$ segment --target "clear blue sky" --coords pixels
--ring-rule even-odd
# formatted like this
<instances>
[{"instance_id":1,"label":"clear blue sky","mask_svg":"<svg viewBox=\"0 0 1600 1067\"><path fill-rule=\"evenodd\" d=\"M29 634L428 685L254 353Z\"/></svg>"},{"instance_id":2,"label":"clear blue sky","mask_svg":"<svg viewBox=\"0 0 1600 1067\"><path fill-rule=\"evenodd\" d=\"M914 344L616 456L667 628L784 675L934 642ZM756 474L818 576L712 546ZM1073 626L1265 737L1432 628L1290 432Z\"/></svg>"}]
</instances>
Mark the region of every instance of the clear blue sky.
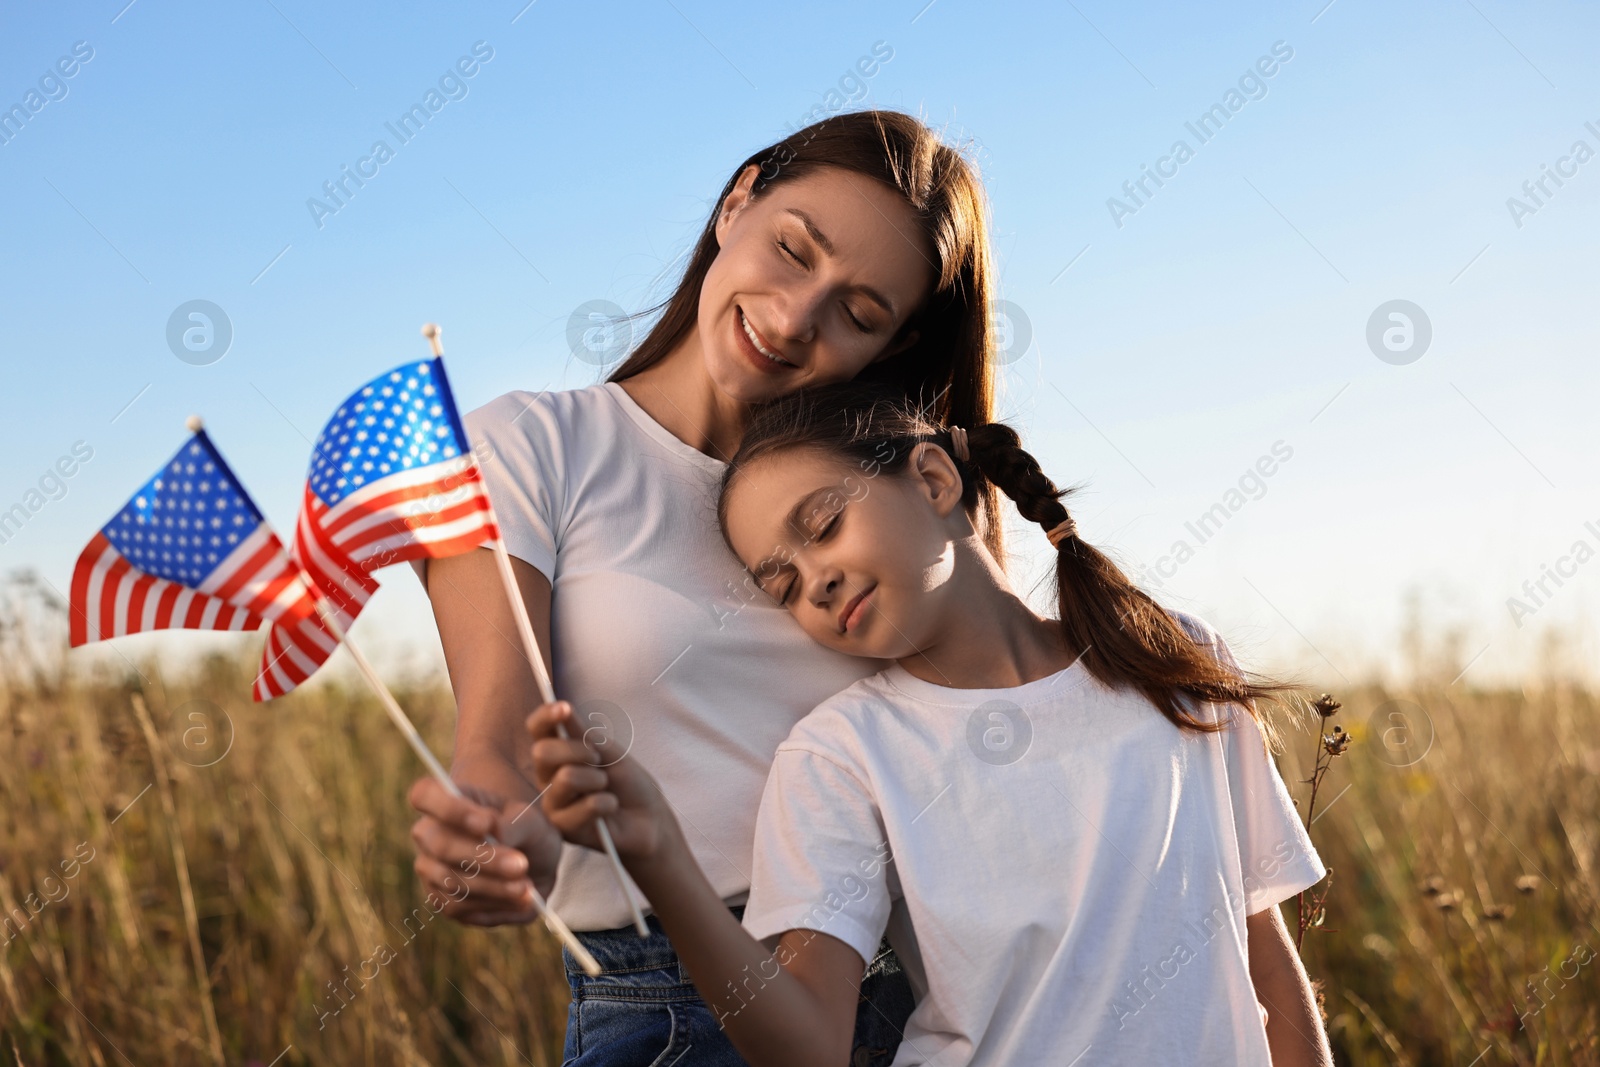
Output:
<instances>
[{"instance_id":1,"label":"clear blue sky","mask_svg":"<svg viewBox=\"0 0 1600 1067\"><path fill-rule=\"evenodd\" d=\"M469 408L511 388L580 387L598 376L564 341L568 314L592 298L637 310L696 231L732 166L818 106L874 44L893 50L851 103L909 108L973 146L991 195L1005 297L1026 312L1033 344L1007 371L1005 403L1058 481L1090 483L1076 512L1088 540L1115 548L1130 569L1156 567L1200 515L1222 502L1228 520L1153 592L1213 620L1254 661L1334 683L1398 661L1408 595L1443 634L1455 630L1474 682L1533 670L1542 630L1565 632L1594 655L1599 561L1578 563L1519 629L1505 602L1583 539L1600 550L1600 477L1594 461L1600 160L1574 161L1574 141L1600 152L1595 8L1466 0L1393 8L1352 0L1285 5L861 3L768 7L695 0L579 5L562 0L376 5L364 12L292 0L114 1L0 8L0 106L36 104L0 144L0 311L8 330L0 510L24 500L49 466L83 440L95 453L0 549L0 569L31 565L64 590L77 549L180 442L184 415L199 411L271 520L290 529L313 436L343 394L385 366L426 353L418 325L439 320L459 399ZM431 625L410 573L384 573L386 611L369 611L358 632L376 647L432 649ZM165 339L169 315L195 298L224 308L234 334L226 357L206 366L179 361ZM1430 348L1403 366L1379 360L1366 341L1368 317L1395 298L1420 305L1433 326ZM386 130L479 43L493 50L408 144ZM1293 51L1204 145L1187 128L1278 43ZM319 228L306 202L383 139L395 153ZM1228 490L1280 441L1291 451L1255 498L1229 509ZM1119 221L1107 205L1145 166L1177 172ZM1518 219L1506 201L1555 166L1573 173ZM1020 531L1027 574L1045 558L1043 536ZM1193 158L1160 163L1183 138Z\"/></svg>"}]
</instances>

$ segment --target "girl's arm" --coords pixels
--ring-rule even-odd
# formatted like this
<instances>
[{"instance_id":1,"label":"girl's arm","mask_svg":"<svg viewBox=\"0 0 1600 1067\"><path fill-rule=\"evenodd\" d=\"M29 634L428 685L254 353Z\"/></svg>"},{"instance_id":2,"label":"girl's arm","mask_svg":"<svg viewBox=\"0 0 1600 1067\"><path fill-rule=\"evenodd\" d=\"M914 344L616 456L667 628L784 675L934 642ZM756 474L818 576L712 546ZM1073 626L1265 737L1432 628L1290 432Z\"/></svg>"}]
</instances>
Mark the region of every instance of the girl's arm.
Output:
<instances>
[{"instance_id":1,"label":"girl's arm","mask_svg":"<svg viewBox=\"0 0 1600 1067\"><path fill-rule=\"evenodd\" d=\"M532 921L538 914L532 903L531 886L550 894L562 839L534 804L537 796L521 724L529 709L539 704L538 689L518 638L515 622L490 551L483 549L429 562L427 584L458 709L452 777L471 800L454 799L431 777L419 780L410 791L410 801L421 814L411 833L418 853L415 869L428 890L446 898L445 913L466 924L481 925ZM511 562L542 649L549 649L550 585L544 575L515 557ZM487 845L484 834L491 832L502 847Z\"/></svg>"},{"instance_id":2,"label":"girl's arm","mask_svg":"<svg viewBox=\"0 0 1600 1067\"><path fill-rule=\"evenodd\" d=\"M549 820L573 843L600 848L594 820L604 815L624 863L646 897L702 996L741 1055L756 1067L848 1063L865 961L853 948L831 935L800 929L785 932L772 953L746 932L703 875L664 796L636 760L624 759L601 770L597 756L582 740L558 738L555 725L571 722L571 706L561 702L540 707L528 720L537 783L547 786L542 802Z\"/></svg>"},{"instance_id":3,"label":"girl's arm","mask_svg":"<svg viewBox=\"0 0 1600 1067\"><path fill-rule=\"evenodd\" d=\"M1292 942L1278 906L1272 905L1262 912L1247 916L1249 968L1257 998L1267 1014L1266 1027L1272 1063L1275 1067L1333 1067L1332 1053L1320 1018L1311 984Z\"/></svg>"}]
</instances>

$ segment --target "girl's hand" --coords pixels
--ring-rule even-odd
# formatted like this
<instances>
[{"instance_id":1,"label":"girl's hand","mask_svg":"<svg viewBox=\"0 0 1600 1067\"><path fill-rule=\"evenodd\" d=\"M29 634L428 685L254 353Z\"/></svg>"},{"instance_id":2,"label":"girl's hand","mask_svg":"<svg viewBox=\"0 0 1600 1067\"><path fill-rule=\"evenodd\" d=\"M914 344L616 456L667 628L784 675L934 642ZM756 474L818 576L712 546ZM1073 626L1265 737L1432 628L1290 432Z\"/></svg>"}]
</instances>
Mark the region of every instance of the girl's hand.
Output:
<instances>
[{"instance_id":1,"label":"girl's hand","mask_svg":"<svg viewBox=\"0 0 1600 1067\"><path fill-rule=\"evenodd\" d=\"M657 784L635 760L623 759L604 766L601 756L585 740L560 737L557 727L565 727L568 734L583 734L581 727L575 726L571 704L561 701L539 707L525 722L533 741L532 751L536 784L543 790L541 804L546 818L571 842L599 851L602 847L595 820L604 817L620 857L631 867L664 859L682 842L680 829Z\"/></svg>"},{"instance_id":2,"label":"girl's hand","mask_svg":"<svg viewBox=\"0 0 1600 1067\"><path fill-rule=\"evenodd\" d=\"M486 790L458 782L466 798L453 797L432 776L417 779L409 793L410 803L420 814L411 831L417 857L413 866L426 891L444 900L443 913L464 924L482 926L530 922L540 915L533 903L532 886L547 896L553 887L562 840L533 801L508 801ZM493 834L497 845L485 840Z\"/></svg>"}]
</instances>

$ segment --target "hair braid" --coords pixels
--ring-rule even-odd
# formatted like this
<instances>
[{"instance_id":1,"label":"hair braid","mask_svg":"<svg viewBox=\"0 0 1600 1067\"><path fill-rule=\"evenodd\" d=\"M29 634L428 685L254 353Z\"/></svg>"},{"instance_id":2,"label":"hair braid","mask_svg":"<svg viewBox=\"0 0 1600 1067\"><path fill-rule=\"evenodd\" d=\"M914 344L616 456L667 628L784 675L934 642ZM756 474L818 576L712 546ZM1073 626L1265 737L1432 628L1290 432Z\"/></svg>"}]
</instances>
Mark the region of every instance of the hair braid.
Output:
<instances>
[{"instance_id":1,"label":"hair braid","mask_svg":"<svg viewBox=\"0 0 1600 1067\"><path fill-rule=\"evenodd\" d=\"M1005 424L992 423L969 430L968 438L971 463L979 473L1014 502L1022 516L1048 530L1069 518L1068 510L1061 501L1075 489L1060 489L1042 470L1037 460L1021 446L1021 439L1015 430Z\"/></svg>"}]
</instances>

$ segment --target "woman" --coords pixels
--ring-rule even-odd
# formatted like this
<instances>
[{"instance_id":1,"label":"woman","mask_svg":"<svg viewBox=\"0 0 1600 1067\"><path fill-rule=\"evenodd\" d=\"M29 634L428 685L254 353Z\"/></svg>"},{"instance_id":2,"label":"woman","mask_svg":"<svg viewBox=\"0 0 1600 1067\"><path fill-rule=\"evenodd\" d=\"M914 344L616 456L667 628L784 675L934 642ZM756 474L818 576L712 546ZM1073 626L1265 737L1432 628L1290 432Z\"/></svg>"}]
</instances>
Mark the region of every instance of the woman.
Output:
<instances>
[{"instance_id":1,"label":"woman","mask_svg":"<svg viewBox=\"0 0 1600 1067\"><path fill-rule=\"evenodd\" d=\"M813 645L755 588L716 530L715 501L726 461L739 446L750 405L809 386L858 378L887 382L940 418L974 426L992 419L991 263L982 187L969 163L910 115L870 111L837 116L799 131L743 162L722 190L675 293L638 349L605 383L565 393L509 393L467 416L469 431L493 450L484 470L521 587L561 696L576 707L587 736L615 759L630 751L650 767L691 835L694 858L735 916L747 895L756 808L777 745L805 712L878 666ZM459 709L452 775L473 800L454 800L428 778L412 788L418 875L458 921L481 925L530 921L533 884L574 929L607 972L589 979L566 958L572 992L565 1052L571 1064L740 1064L653 917L649 939L628 928L629 907L604 856L561 847L561 836L540 815L523 720L540 701L488 551L431 562L424 574ZM889 1063L911 1008L909 986L891 958L870 963L858 1010L852 1064ZM993 493L984 502L984 535L1001 559ZM486 855L485 832L508 846Z\"/></svg>"}]
</instances>

